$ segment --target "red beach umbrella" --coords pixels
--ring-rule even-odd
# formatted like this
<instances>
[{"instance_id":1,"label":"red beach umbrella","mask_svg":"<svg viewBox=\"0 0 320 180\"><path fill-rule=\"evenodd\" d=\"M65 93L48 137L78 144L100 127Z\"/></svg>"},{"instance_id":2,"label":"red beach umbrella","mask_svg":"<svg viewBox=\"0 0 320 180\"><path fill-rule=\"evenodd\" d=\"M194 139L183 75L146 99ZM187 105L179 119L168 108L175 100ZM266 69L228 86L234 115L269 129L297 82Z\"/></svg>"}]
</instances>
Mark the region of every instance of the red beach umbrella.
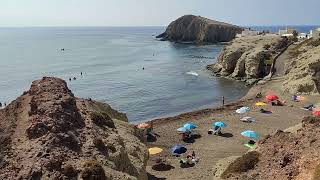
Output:
<instances>
[{"instance_id":1,"label":"red beach umbrella","mask_svg":"<svg viewBox=\"0 0 320 180\"><path fill-rule=\"evenodd\" d=\"M312 114L315 116L320 116L320 111L314 111Z\"/></svg>"},{"instance_id":2,"label":"red beach umbrella","mask_svg":"<svg viewBox=\"0 0 320 180\"><path fill-rule=\"evenodd\" d=\"M279 97L275 95L268 95L267 94L266 99L268 102L274 101L279 99Z\"/></svg>"}]
</instances>

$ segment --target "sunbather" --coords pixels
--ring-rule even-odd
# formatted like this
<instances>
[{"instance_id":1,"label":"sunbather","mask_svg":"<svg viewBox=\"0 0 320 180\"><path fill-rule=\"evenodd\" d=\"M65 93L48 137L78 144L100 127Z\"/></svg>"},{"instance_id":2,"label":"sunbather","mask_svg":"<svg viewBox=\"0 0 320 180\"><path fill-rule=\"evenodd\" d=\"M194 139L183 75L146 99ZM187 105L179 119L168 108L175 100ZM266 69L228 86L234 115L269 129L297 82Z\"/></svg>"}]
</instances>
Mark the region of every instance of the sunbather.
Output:
<instances>
[{"instance_id":1,"label":"sunbather","mask_svg":"<svg viewBox=\"0 0 320 180\"><path fill-rule=\"evenodd\" d=\"M221 135L222 134L221 131L221 127L219 126L215 126L214 129L213 134L216 135Z\"/></svg>"}]
</instances>

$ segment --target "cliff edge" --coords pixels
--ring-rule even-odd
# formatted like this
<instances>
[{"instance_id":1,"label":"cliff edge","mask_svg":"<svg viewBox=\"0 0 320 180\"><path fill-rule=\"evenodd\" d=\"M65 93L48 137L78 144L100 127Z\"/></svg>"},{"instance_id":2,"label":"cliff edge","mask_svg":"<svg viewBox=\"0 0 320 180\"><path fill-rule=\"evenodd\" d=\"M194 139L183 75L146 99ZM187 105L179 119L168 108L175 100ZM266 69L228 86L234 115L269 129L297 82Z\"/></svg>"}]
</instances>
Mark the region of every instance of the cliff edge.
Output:
<instances>
[{"instance_id":1,"label":"cliff edge","mask_svg":"<svg viewBox=\"0 0 320 180\"><path fill-rule=\"evenodd\" d=\"M227 42L235 38L236 34L242 32L242 28L234 25L229 24L222 22L211 20L203 17L191 15L185 15L172 22L167 28L165 32L157 36L157 38L161 38L162 40L166 40L176 42L181 42L204 43L208 43Z\"/></svg>"},{"instance_id":2,"label":"cliff edge","mask_svg":"<svg viewBox=\"0 0 320 180\"><path fill-rule=\"evenodd\" d=\"M109 105L91 100L76 98L68 88L66 82L60 79L51 77L44 77L43 79L34 81L28 91L11 103L4 109L0 110L0 179L147 179L145 168L148 155L146 146L136 135L135 131L127 122L127 118L125 114L113 110Z\"/></svg>"},{"instance_id":3,"label":"cliff edge","mask_svg":"<svg viewBox=\"0 0 320 180\"><path fill-rule=\"evenodd\" d=\"M206 66L208 69L214 72L217 76L221 76L244 81L249 84L253 84L258 80L263 78L269 74L273 59L280 53L288 46L290 42L287 38L283 38L277 35L271 34L264 35L250 36L245 37L237 38L230 42L222 51L214 64Z\"/></svg>"}]
</instances>

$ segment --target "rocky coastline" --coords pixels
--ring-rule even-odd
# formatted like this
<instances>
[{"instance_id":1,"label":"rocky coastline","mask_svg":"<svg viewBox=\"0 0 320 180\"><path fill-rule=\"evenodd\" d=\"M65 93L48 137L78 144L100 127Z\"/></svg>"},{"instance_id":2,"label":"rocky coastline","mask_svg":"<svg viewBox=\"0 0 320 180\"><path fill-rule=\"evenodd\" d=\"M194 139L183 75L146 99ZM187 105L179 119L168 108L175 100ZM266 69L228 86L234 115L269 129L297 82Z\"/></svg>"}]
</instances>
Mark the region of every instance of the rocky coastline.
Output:
<instances>
[{"instance_id":1,"label":"rocky coastline","mask_svg":"<svg viewBox=\"0 0 320 180\"><path fill-rule=\"evenodd\" d=\"M286 48L291 42L286 38L281 38L280 36L273 34L262 35L252 36L237 38L232 41L224 48L214 64L208 65L207 69L212 71L215 75L242 81L246 82L249 86L253 84L269 75L274 58Z\"/></svg>"}]
</instances>

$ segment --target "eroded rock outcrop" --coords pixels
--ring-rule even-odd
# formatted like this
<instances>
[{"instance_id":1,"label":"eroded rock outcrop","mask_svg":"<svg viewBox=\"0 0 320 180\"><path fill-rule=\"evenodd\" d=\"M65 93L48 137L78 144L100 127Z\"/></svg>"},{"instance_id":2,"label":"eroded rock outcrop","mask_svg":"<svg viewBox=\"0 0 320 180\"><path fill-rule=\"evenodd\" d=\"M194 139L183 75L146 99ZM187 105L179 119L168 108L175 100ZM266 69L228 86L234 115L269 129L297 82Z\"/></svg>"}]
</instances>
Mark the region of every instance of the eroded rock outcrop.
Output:
<instances>
[{"instance_id":1,"label":"eroded rock outcrop","mask_svg":"<svg viewBox=\"0 0 320 180\"><path fill-rule=\"evenodd\" d=\"M266 137L258 142L258 148L249 152L230 163L230 164L221 175L220 179L232 179L251 180L255 179L257 180L261 179L265 180L282 179L291 179L296 180L300 179L309 180L315 180L320 178L320 143L319 139L320 133L320 118L308 117L302 121L302 128L295 133L285 132L279 130L272 135Z\"/></svg>"},{"instance_id":2,"label":"eroded rock outcrop","mask_svg":"<svg viewBox=\"0 0 320 180\"><path fill-rule=\"evenodd\" d=\"M287 70L286 80L284 81L283 86L284 91L294 94L296 93L301 94L319 94L320 90L320 43L316 42L320 40L313 41L315 40L310 39L299 45L294 49L292 51L292 59L286 64Z\"/></svg>"},{"instance_id":3,"label":"eroded rock outcrop","mask_svg":"<svg viewBox=\"0 0 320 180\"><path fill-rule=\"evenodd\" d=\"M176 42L182 42L205 43L209 43L226 42L231 41L235 37L237 33L241 33L242 28L234 25L229 24L208 19L203 17L191 15L185 15L172 22L167 28L165 32L156 37L158 38L162 38L162 40L166 40Z\"/></svg>"},{"instance_id":4,"label":"eroded rock outcrop","mask_svg":"<svg viewBox=\"0 0 320 180\"><path fill-rule=\"evenodd\" d=\"M289 40L276 35L269 34L265 35L261 35L244 37L234 39L230 44L225 47L217 59L217 63L207 66L208 69L211 70L217 75L245 81L249 82L253 82L268 75L270 71L272 60L279 53L289 45Z\"/></svg>"},{"instance_id":5,"label":"eroded rock outcrop","mask_svg":"<svg viewBox=\"0 0 320 180\"><path fill-rule=\"evenodd\" d=\"M134 129L128 124L126 115L113 110L109 105L91 100L76 98L68 88L66 82L57 78L46 77L33 82L31 88L4 109L0 110L0 179L147 179L145 169L146 161L148 157L147 149L143 142L137 137Z\"/></svg>"}]
</instances>

